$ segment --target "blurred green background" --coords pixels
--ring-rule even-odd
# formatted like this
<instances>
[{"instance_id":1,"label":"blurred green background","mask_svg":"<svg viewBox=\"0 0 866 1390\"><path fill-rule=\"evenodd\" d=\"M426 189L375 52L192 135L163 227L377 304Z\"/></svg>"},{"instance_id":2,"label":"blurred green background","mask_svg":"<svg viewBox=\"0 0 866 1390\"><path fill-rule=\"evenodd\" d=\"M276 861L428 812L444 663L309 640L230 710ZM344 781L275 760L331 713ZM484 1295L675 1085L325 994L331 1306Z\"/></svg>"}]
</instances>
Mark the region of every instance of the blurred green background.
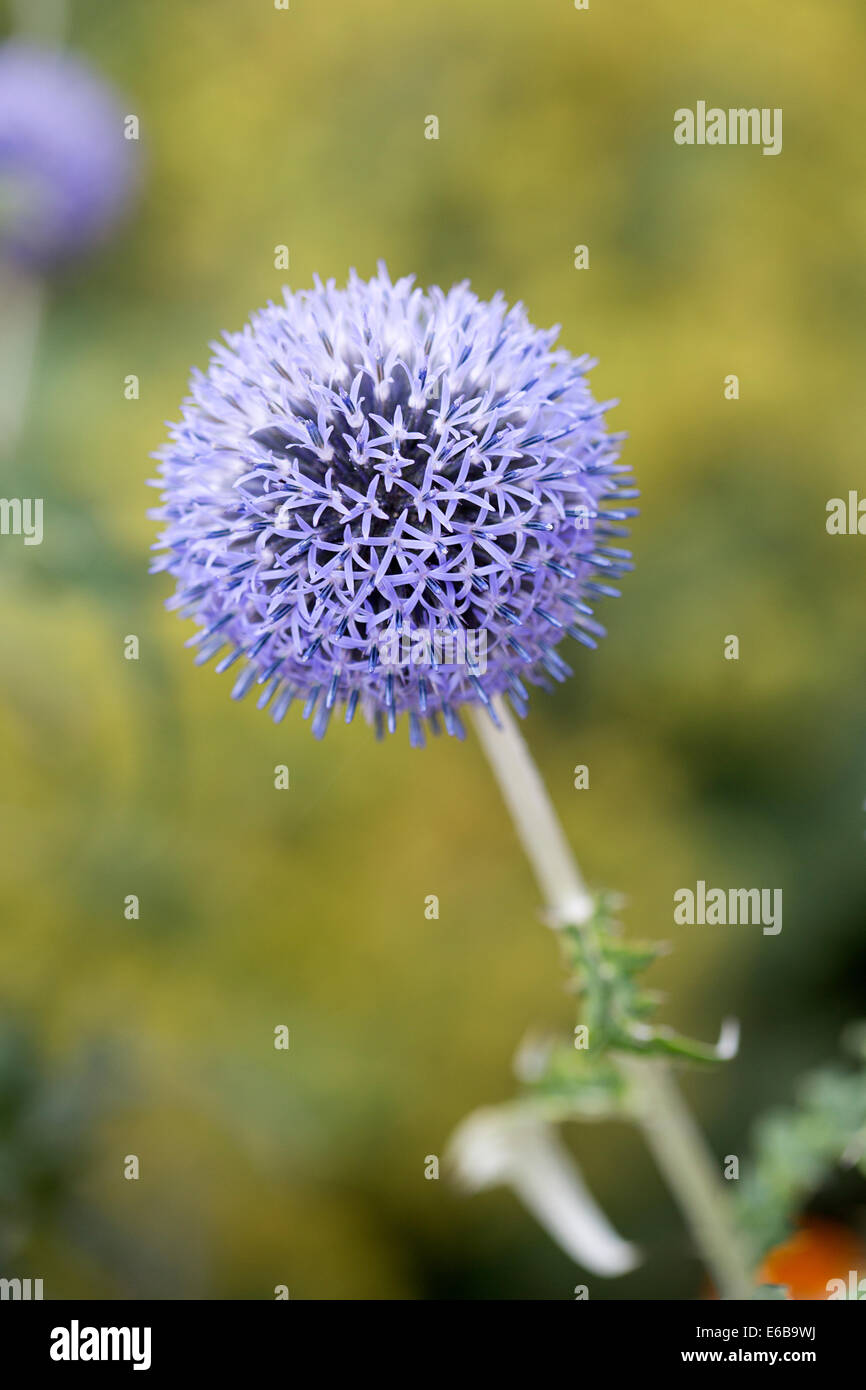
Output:
<instances>
[{"instance_id":1,"label":"blurred green background","mask_svg":"<svg viewBox=\"0 0 866 1390\"><path fill-rule=\"evenodd\" d=\"M527 1028L572 1023L554 941L538 919L537 894L476 742L438 741L422 752L337 723L319 745L294 707L282 726L227 697L233 678L196 670L182 642L189 630L163 609L169 581L147 576L154 450L212 340L281 290L376 267L523 300L538 325L560 322L565 347L598 355L594 392L623 402L613 415L642 490L635 573L602 612L611 634L596 654L574 650L577 677L553 696L536 692L526 730L590 881L623 891L628 932L672 939L676 952L654 971L671 1022L709 1038L729 1012L743 1019L742 1056L712 1076L683 1078L718 1154L747 1154L751 1118L789 1096L796 1073L833 1056L844 1020L865 1012L863 538L826 535L825 502L863 484L866 11L854 0L736 0L711 8L674 0L595 1L582 13L568 0L295 1L282 13L268 0L74 0L70 43L105 70L141 123L146 188L138 213L102 256L52 290L23 441L3 480L4 494L45 497L44 545L2 541L0 940L0 1236L6 1273L44 1278L46 1297L270 1298L281 1283L297 1298L567 1298L584 1279L505 1190L468 1198L423 1171L467 1110L512 1094L511 1054ZM570 1133L589 1180L622 1232L649 1251L644 1267L622 1281L589 1280L592 1298L697 1297L703 1274L638 1137L608 1125ZM673 927L672 893L701 877L713 885L783 887L785 924L778 938L749 927ZM676 147L672 112L696 103L784 108L784 149ZM574 764L590 765L590 791L572 789ZM291 790L273 790L274 764L290 766ZM141 1180L123 1180L124 1155L139 1155ZM273 1050L275 1025L291 1028L290 1052ZM290 247L290 274L274 270L275 245ZM740 401L723 399L726 374L740 375ZM123 660L125 635L139 635L140 661ZM424 920L424 897L439 894L440 920ZM141 897L140 922L122 915L129 893ZM740 636L739 662L722 657L729 633ZM573 268L575 245L589 245L590 269ZM427 114L440 118L439 142L423 139ZM140 400L123 398L128 373L140 376Z\"/></svg>"}]
</instances>

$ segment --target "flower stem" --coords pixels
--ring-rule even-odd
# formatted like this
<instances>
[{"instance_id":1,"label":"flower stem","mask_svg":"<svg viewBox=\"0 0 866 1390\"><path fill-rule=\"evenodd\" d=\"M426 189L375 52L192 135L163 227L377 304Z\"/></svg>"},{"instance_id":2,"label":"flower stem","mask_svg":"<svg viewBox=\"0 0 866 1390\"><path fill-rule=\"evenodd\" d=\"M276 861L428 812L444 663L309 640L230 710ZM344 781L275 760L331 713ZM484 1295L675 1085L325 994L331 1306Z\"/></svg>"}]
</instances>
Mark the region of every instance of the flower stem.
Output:
<instances>
[{"instance_id":1,"label":"flower stem","mask_svg":"<svg viewBox=\"0 0 866 1390\"><path fill-rule=\"evenodd\" d=\"M733 1222L729 1201L720 1181L715 1160L666 1063L623 1053L618 1060L623 1073L631 1082L635 1107L644 1137L693 1234L694 1240L715 1280L720 1297L730 1300L750 1300L756 1288L741 1240Z\"/></svg>"},{"instance_id":2,"label":"flower stem","mask_svg":"<svg viewBox=\"0 0 866 1390\"><path fill-rule=\"evenodd\" d=\"M665 1063L631 1054L618 1054L618 1064L629 1085L635 1113L649 1147L687 1221L720 1294L724 1299L750 1299L755 1288L715 1166L715 1162ZM545 900L547 919L552 927L583 926L592 916L594 905L542 779L515 721L500 697L494 705L501 727L496 729L485 711L474 712L475 726Z\"/></svg>"}]
</instances>

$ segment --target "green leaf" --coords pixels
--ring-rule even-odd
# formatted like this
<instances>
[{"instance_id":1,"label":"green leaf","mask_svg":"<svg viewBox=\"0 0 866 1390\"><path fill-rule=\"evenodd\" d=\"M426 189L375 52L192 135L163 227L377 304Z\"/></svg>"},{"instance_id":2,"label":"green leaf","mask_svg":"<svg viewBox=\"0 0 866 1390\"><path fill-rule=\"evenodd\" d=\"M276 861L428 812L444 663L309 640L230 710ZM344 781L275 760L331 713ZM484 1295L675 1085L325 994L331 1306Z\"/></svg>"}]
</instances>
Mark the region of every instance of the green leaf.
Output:
<instances>
[{"instance_id":1,"label":"green leaf","mask_svg":"<svg viewBox=\"0 0 866 1390\"><path fill-rule=\"evenodd\" d=\"M850 1069L830 1068L806 1075L799 1084L795 1105L769 1113L755 1127L753 1161L744 1165L736 1196L742 1226L757 1258L789 1236L808 1201L832 1176L837 1169L858 1167L866 1175L866 1067L861 1063Z\"/></svg>"}]
</instances>

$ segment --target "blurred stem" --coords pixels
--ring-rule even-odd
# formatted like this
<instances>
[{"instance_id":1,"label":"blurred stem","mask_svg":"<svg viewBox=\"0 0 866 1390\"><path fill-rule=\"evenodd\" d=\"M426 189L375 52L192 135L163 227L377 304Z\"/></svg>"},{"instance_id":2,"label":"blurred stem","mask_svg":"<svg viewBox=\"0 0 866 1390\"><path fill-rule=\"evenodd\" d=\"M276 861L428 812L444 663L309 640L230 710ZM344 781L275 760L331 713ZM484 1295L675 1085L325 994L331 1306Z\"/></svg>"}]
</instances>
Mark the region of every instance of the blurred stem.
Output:
<instances>
[{"instance_id":1,"label":"blurred stem","mask_svg":"<svg viewBox=\"0 0 866 1390\"><path fill-rule=\"evenodd\" d=\"M502 728L497 730L486 712L480 711L474 716L477 730L523 847L531 863L544 898L549 925L555 927L584 925L593 915L594 901L584 881L537 766L512 716L502 700L497 698L495 706Z\"/></svg>"},{"instance_id":2,"label":"blurred stem","mask_svg":"<svg viewBox=\"0 0 866 1390\"><path fill-rule=\"evenodd\" d=\"M9 460L16 450L24 423L36 356L45 298L43 281L35 276L29 276L9 266L0 265L0 459Z\"/></svg>"},{"instance_id":3,"label":"blurred stem","mask_svg":"<svg viewBox=\"0 0 866 1390\"><path fill-rule=\"evenodd\" d=\"M754 1286L714 1160L665 1063L631 1054L619 1054L616 1060L629 1085L635 1114L649 1147L685 1217L722 1298L731 1300L752 1298ZM474 723L544 897L548 920L553 927L586 925L595 907L543 781L515 721L501 698L495 699L495 709L502 728L496 729L485 710L474 711Z\"/></svg>"},{"instance_id":4,"label":"blurred stem","mask_svg":"<svg viewBox=\"0 0 866 1390\"><path fill-rule=\"evenodd\" d=\"M618 1064L631 1083L633 1101L645 1140L669 1186L714 1277L721 1298L732 1300L750 1300L756 1288L741 1240L735 1226L731 1206L719 1178L717 1164L666 1063L630 1054L619 1054Z\"/></svg>"}]
</instances>

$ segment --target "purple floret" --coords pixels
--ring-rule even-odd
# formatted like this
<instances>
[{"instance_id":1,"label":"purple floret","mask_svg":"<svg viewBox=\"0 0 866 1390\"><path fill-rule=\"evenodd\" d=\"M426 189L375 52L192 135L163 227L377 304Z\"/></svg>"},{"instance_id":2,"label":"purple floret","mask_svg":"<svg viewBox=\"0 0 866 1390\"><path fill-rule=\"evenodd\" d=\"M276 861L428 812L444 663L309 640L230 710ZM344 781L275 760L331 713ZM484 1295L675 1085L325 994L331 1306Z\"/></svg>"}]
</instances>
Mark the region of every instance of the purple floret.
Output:
<instances>
[{"instance_id":1,"label":"purple floret","mask_svg":"<svg viewBox=\"0 0 866 1390\"><path fill-rule=\"evenodd\" d=\"M178 587L169 604L199 623L197 662L219 657L218 672L245 660L232 694L240 699L256 684L277 721L297 696L321 737L336 705L351 719L358 706L380 732L408 712L411 742L423 743L423 723L462 735L458 707L507 693L517 712L526 712L527 682L543 686L572 674L557 650L567 635L591 648L603 631L592 618L592 603L628 565L628 553L610 543L634 511L620 504L635 495L617 461L620 436L605 431L604 410L591 395L585 374L595 363L553 348L559 330L539 331L528 322L523 306L479 300L466 284L423 291L408 277L393 284L383 266L369 283L352 274L346 289L320 282L256 313L240 333L224 335L204 374L196 370L171 441L159 453L164 505L152 514L165 523L153 568L174 574ZM403 662L382 655L397 632L422 658ZM455 639L442 653L432 642L433 633Z\"/></svg>"},{"instance_id":2,"label":"purple floret","mask_svg":"<svg viewBox=\"0 0 866 1390\"><path fill-rule=\"evenodd\" d=\"M124 213L135 179L135 144L124 139L124 115L110 87L82 60L63 51L11 39L0 46L0 256L26 267L44 271L79 256L104 238Z\"/></svg>"}]
</instances>

